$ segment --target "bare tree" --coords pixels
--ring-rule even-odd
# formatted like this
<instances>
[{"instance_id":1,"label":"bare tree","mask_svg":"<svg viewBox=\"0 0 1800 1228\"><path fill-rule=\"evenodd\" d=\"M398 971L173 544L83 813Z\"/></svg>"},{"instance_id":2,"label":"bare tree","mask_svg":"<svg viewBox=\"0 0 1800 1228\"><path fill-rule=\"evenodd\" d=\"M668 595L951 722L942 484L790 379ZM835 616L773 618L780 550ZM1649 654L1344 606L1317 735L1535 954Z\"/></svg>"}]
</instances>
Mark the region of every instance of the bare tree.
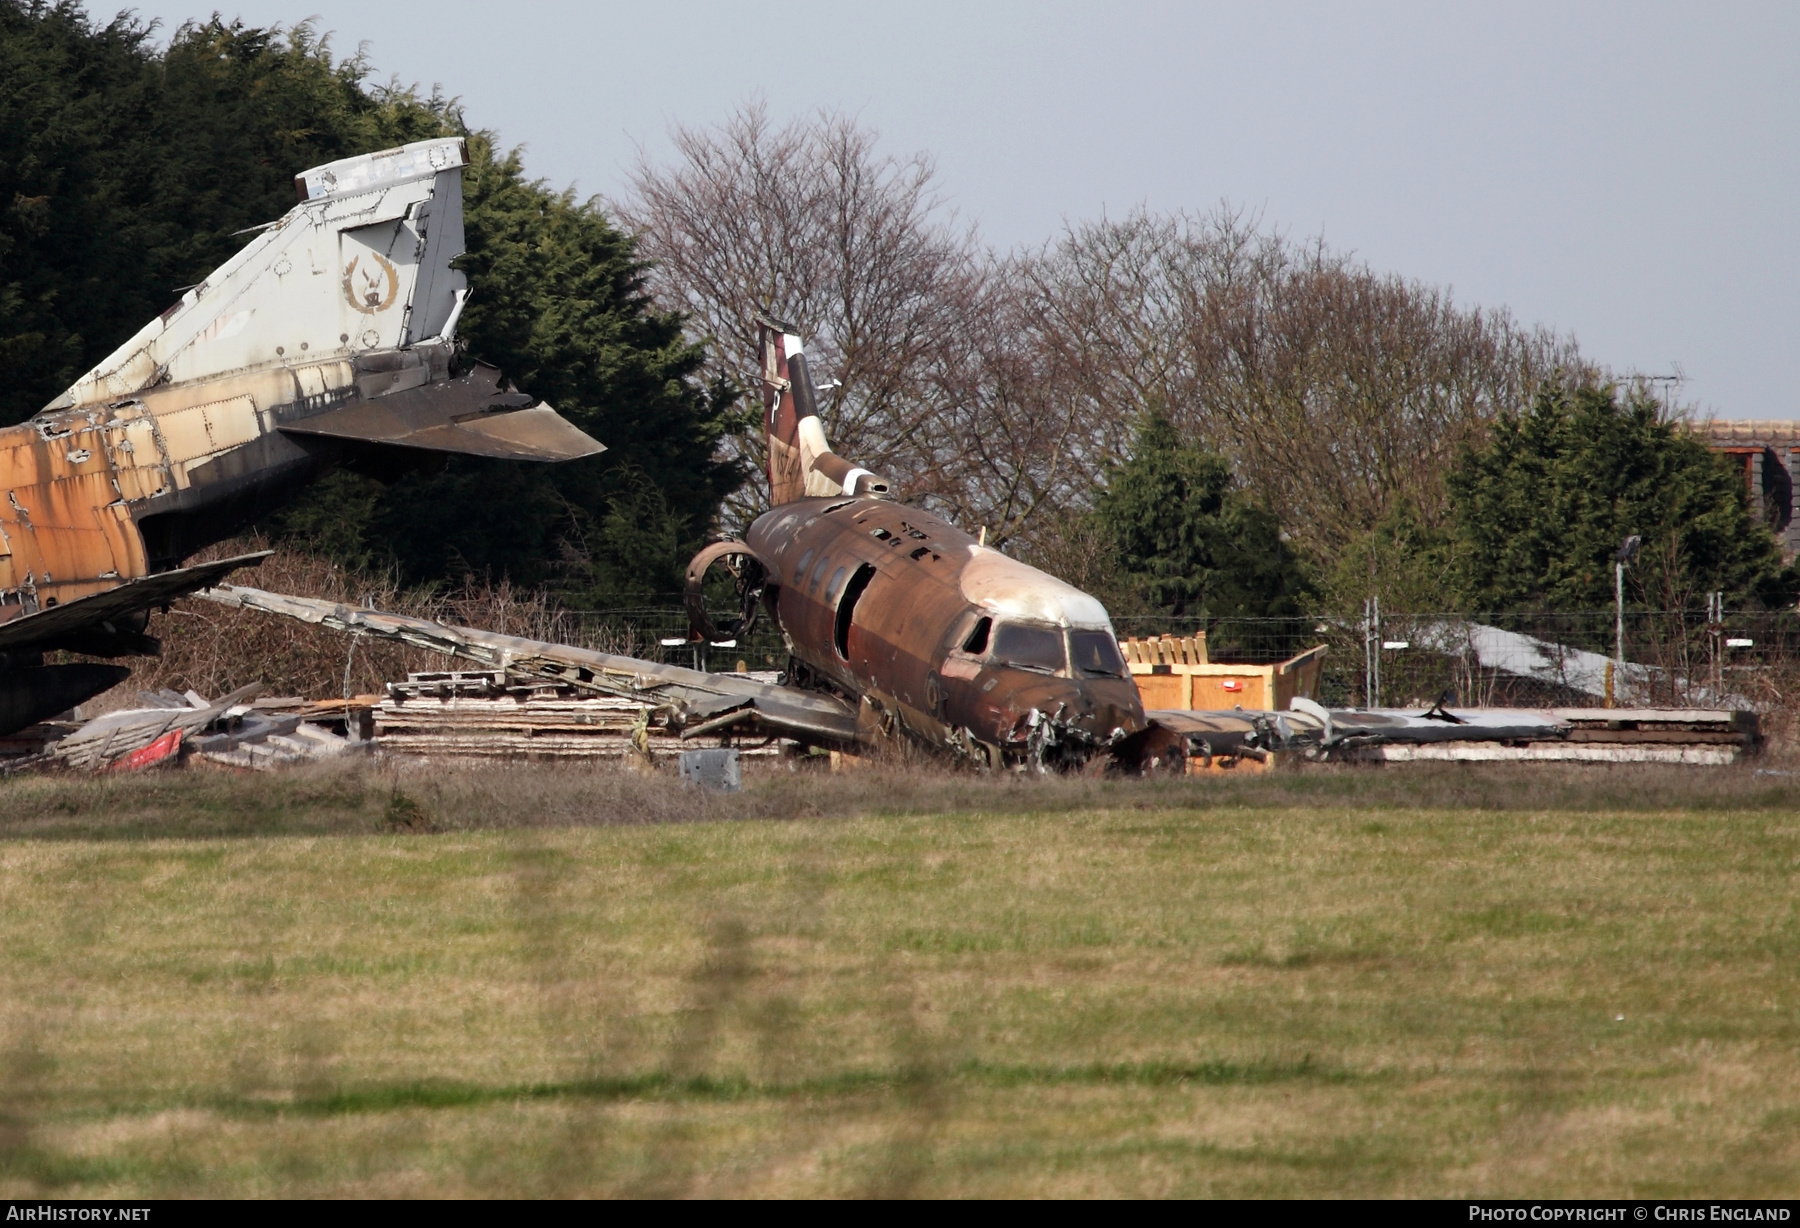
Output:
<instances>
[{"instance_id":1,"label":"bare tree","mask_svg":"<svg viewBox=\"0 0 1800 1228\"><path fill-rule=\"evenodd\" d=\"M1329 558L1405 500L1428 525L1444 514L1443 471L1500 407L1521 404L1552 369L1582 366L1572 341L1517 326L1506 313L1460 308L1445 291L1375 272L1320 243L1295 244L1229 208L1204 216L1146 212L1069 226L1056 242L1004 258L982 248L936 195L930 159L881 154L877 133L829 112L777 128L755 102L712 129L676 128L673 166L640 161L618 215L639 234L657 299L689 314L695 336L707 343L716 374L750 386L756 359L755 314L768 311L806 334L827 427L839 452L894 479L904 493L995 539L1061 537L1128 446L1137 415L1157 410L1234 462L1240 480L1277 512L1302 548ZM767 504L760 478L727 510L739 525ZM735 441L760 464L761 438Z\"/></svg>"},{"instance_id":2,"label":"bare tree","mask_svg":"<svg viewBox=\"0 0 1800 1228\"><path fill-rule=\"evenodd\" d=\"M632 177L632 194L613 208L638 234L644 254L656 263L649 282L658 301L689 313L695 333L708 344L717 373L750 388L756 364L755 314L765 311L796 326L806 336L813 372L832 382L820 389L820 409L836 450L911 486L933 445L930 435L940 388L927 371L957 339L963 311L981 298L986 267L971 232L961 230L933 188L933 165L923 153L904 159L878 153L878 134L846 117L826 113L775 128L761 102L748 104L716 128L674 130L677 164L665 169L641 157ZM740 518L765 502L767 493L752 491L737 512ZM760 461L761 439L740 441Z\"/></svg>"},{"instance_id":3,"label":"bare tree","mask_svg":"<svg viewBox=\"0 0 1800 1228\"><path fill-rule=\"evenodd\" d=\"M952 339L924 367L932 416L911 455L913 475L909 493L971 529L986 529L989 542L1002 545L1047 513L1084 503L1097 475L1089 462L1087 403L1058 382L1051 348L1031 310L1032 290L1021 262L990 257L986 275L970 281L956 312L961 322Z\"/></svg>"},{"instance_id":4,"label":"bare tree","mask_svg":"<svg viewBox=\"0 0 1800 1228\"><path fill-rule=\"evenodd\" d=\"M1122 219L1077 225L1026 262L1034 316L1058 384L1082 397L1087 467L1123 454L1132 418L1148 409L1161 412L1234 461L1239 477L1278 513L1300 544L1326 557L1380 520L1400 499L1410 500L1429 523L1444 512L1443 472L1456 452L1501 407L1523 403L1538 379L1581 362L1570 340L1518 327L1505 313L1460 309L1444 291L1374 272L1318 243L1302 246L1261 230L1240 213L1222 209L1205 218L1135 212Z\"/></svg>"}]
</instances>

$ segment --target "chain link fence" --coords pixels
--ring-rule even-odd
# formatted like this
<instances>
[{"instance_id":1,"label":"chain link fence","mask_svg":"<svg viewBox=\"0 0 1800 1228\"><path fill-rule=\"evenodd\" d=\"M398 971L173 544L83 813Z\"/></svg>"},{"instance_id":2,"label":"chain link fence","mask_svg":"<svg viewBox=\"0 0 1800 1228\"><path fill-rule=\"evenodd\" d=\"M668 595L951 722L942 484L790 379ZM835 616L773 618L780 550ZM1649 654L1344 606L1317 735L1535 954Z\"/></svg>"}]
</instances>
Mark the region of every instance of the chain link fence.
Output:
<instances>
[{"instance_id":1,"label":"chain link fence","mask_svg":"<svg viewBox=\"0 0 1800 1228\"><path fill-rule=\"evenodd\" d=\"M1321 642L1328 646L1321 683L1321 701L1335 707L1426 707L1447 695L1461 706L1606 706L1609 695L1617 706L1778 708L1800 687L1800 618L1794 611L1626 611L1621 623L1614 610L1549 613L1382 612L1370 605L1361 611L1287 618L1120 617L1115 624L1120 637L1205 634L1213 661L1263 664L1281 661ZM770 620L762 618L748 635L715 644L690 642L686 612L678 605L560 612L580 627L579 641L660 662L713 670L781 670L787 662L786 648Z\"/></svg>"}]
</instances>

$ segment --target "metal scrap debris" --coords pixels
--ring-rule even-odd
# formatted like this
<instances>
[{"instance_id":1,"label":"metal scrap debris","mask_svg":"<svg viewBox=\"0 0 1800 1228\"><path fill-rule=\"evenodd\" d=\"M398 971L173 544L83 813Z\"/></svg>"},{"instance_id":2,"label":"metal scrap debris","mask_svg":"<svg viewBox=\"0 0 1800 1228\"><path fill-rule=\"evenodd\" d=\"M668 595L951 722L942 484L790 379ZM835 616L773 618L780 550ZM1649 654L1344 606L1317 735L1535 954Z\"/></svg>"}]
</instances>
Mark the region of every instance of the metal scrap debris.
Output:
<instances>
[{"instance_id":1,"label":"metal scrap debris","mask_svg":"<svg viewBox=\"0 0 1800 1228\"><path fill-rule=\"evenodd\" d=\"M6 772L57 767L83 771L133 771L197 759L235 767L262 769L341 755L359 745L358 738L340 735L306 717L322 710L344 718L343 704L310 704L302 700L274 701L276 705L296 709L287 713L266 711L251 702L263 686L254 682L213 702L194 692L163 690L140 694L140 706L102 714L64 733L61 726L42 726L47 736L35 752L15 756L3 767Z\"/></svg>"}]
</instances>

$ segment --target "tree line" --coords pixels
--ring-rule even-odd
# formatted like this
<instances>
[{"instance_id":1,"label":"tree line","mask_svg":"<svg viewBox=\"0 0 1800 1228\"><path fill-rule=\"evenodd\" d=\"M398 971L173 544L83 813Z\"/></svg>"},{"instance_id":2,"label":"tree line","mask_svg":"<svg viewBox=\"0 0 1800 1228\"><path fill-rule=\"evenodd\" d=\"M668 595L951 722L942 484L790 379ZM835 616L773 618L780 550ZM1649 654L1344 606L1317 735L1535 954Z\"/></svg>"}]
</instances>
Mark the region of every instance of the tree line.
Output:
<instances>
[{"instance_id":1,"label":"tree line","mask_svg":"<svg viewBox=\"0 0 1800 1228\"><path fill-rule=\"evenodd\" d=\"M268 526L363 568L387 568L416 583L480 576L554 588L564 603L591 607L666 602L692 549L766 508L753 388L756 312L773 312L805 332L836 449L897 481L900 492L1102 596L1115 610L1205 617L1353 608L1374 593L1391 609L1588 609L1610 601L1610 553L1626 533L1645 539L1633 599L1659 609L1722 588L1737 603L1790 604L1799 585L1733 473L1638 388L1612 382L1569 339L1277 232L1242 212L1151 213L1071 223L1041 246L996 252L946 206L929 156L890 154L866 125L829 113L777 125L753 102L716 125L674 129L672 159L641 161L619 199L579 201L532 179L492 133L470 131L453 100L371 82L365 58L337 58L305 23L280 32L214 20L180 27L161 48L131 15L98 26L70 1L0 0L0 348L14 377L0 395L0 422L21 420L239 246L237 231L285 211L295 169L437 133L469 132L474 162L465 179L472 302L461 328L471 347L609 446L603 457L549 469L462 459L389 485L340 473Z\"/></svg>"},{"instance_id":2,"label":"tree line","mask_svg":"<svg viewBox=\"0 0 1800 1228\"><path fill-rule=\"evenodd\" d=\"M1791 604L1800 583L1747 498L1741 478L1636 386L1612 382L1568 337L1518 324L1506 312L1459 306L1444 290L1373 270L1320 242L1298 243L1227 207L1203 215L1148 212L1073 224L1040 247L996 253L942 203L929 157L884 154L868 128L830 113L777 125L754 103L714 127L674 129L672 163L641 160L615 212L640 238L656 300L685 315L716 380L743 385L753 379L755 311L785 313L806 333L834 446L898 481L900 491L1105 598L1115 612L1261 617L1358 608L1372 594L1392 610L1541 610L1603 607L1611 602L1611 554L1629 534L1652 544L1631 579L1638 604L1679 609L1721 589L1734 603ZM753 482L727 502L726 523L740 523L766 505ZM757 441L740 436L737 455L749 466Z\"/></svg>"}]
</instances>

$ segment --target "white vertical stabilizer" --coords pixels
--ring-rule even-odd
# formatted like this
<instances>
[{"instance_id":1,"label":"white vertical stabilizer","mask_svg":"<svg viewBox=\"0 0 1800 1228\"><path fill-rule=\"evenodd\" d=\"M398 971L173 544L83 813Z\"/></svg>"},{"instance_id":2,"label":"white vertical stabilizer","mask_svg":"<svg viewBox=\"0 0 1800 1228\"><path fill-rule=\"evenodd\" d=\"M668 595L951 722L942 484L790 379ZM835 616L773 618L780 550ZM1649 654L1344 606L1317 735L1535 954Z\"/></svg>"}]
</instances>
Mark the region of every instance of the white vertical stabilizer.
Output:
<instances>
[{"instance_id":1,"label":"white vertical stabilizer","mask_svg":"<svg viewBox=\"0 0 1800 1228\"><path fill-rule=\"evenodd\" d=\"M466 277L449 263L463 251L461 172L468 159L463 138L442 138L331 163L295 177L302 202L44 408L51 411L119 400L155 387L172 386L268 368L311 366L435 340L446 341L467 291Z\"/></svg>"}]
</instances>

